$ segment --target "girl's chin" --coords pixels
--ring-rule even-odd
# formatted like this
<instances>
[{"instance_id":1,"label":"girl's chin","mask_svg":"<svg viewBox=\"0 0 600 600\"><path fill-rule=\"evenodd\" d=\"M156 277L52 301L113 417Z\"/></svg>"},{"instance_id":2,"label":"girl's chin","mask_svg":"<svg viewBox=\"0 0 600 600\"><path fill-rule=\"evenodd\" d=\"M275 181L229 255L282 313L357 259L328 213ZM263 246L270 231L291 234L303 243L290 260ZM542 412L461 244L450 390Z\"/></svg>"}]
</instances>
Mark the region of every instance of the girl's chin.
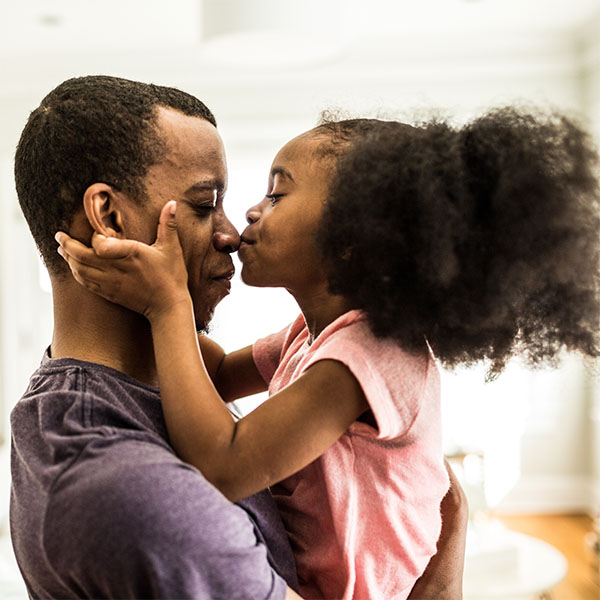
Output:
<instances>
[{"instance_id":1,"label":"girl's chin","mask_svg":"<svg viewBox=\"0 0 600 600\"><path fill-rule=\"evenodd\" d=\"M240 277L243 283L249 286L260 286L260 278L257 277L255 272L249 267L248 267L242 263L242 268L240 272Z\"/></svg>"},{"instance_id":2,"label":"girl's chin","mask_svg":"<svg viewBox=\"0 0 600 600\"><path fill-rule=\"evenodd\" d=\"M270 281L269 281L268 277L264 277L264 273L257 272L253 269L247 268L249 267L242 266L240 277L243 283L246 285L254 287L279 287Z\"/></svg>"}]
</instances>

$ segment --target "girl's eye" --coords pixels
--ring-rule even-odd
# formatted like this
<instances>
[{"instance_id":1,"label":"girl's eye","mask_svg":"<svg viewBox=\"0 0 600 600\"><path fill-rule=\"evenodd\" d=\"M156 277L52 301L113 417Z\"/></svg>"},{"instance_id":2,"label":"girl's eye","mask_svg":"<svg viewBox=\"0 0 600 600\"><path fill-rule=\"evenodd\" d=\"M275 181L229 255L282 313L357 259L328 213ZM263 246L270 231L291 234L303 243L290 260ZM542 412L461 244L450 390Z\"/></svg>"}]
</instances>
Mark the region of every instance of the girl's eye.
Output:
<instances>
[{"instance_id":1,"label":"girl's eye","mask_svg":"<svg viewBox=\"0 0 600 600\"><path fill-rule=\"evenodd\" d=\"M265 197L269 199L270 201L271 206L274 206L283 195L284 194L267 194Z\"/></svg>"}]
</instances>

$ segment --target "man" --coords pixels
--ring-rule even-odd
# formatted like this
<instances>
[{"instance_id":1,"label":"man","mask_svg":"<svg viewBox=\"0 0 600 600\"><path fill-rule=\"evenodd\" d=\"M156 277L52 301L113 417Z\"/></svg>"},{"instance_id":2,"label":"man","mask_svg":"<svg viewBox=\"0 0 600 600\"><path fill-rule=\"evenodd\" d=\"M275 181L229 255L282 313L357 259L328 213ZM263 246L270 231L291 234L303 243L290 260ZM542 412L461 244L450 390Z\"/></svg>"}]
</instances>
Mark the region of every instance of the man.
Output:
<instances>
[{"instance_id":1,"label":"man","mask_svg":"<svg viewBox=\"0 0 600 600\"><path fill-rule=\"evenodd\" d=\"M55 328L51 345L23 398L13 410L11 529L17 559L31 597L293 598L296 583L293 562L284 532L268 491L232 505L195 470L178 459L170 448L162 415L149 324L143 317L92 294L73 279L65 262L56 254L55 231L62 230L88 244L94 231L153 243L160 210L167 200L178 199L177 228L184 254L198 329L206 327L218 302L226 295L232 268L230 253L238 249L239 235L222 211L227 174L224 151L212 114L199 100L176 89L99 76L68 80L51 92L31 115L20 140L15 159L15 177L20 204L50 274L53 290ZM458 598L464 509L450 494L451 511L457 512L458 533L446 530L439 555L418 588L429 598ZM447 559L456 548L459 559Z\"/></svg>"}]
</instances>

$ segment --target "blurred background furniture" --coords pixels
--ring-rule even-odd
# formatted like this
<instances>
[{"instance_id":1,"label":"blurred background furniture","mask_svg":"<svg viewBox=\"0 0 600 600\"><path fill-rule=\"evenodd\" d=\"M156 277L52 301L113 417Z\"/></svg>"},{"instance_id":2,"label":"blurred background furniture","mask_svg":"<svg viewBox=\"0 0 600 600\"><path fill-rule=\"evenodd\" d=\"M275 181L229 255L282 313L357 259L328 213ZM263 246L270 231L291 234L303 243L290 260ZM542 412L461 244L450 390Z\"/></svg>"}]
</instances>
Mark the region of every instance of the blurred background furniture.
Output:
<instances>
[{"instance_id":1,"label":"blurred background furniture","mask_svg":"<svg viewBox=\"0 0 600 600\"><path fill-rule=\"evenodd\" d=\"M471 522L468 535L466 560L464 578L464 600L528 600L532 598L548 598L552 589L563 580L567 572L567 560L556 548L536 538L509 530L498 521L494 520L488 522L476 523Z\"/></svg>"}]
</instances>

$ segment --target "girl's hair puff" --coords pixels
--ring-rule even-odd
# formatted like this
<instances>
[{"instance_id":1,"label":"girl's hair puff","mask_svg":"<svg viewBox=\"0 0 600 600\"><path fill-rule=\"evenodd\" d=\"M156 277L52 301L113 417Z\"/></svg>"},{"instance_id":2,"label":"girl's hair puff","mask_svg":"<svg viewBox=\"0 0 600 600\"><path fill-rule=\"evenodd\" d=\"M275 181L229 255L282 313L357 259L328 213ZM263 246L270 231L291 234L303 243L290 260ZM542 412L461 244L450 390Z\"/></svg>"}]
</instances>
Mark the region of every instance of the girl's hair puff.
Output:
<instances>
[{"instance_id":1,"label":"girl's hair puff","mask_svg":"<svg viewBox=\"0 0 600 600\"><path fill-rule=\"evenodd\" d=\"M600 207L597 174L598 160L589 136L571 120L559 114L546 115L500 107L458 129L437 119L415 127L400 123L370 121L367 133L353 136L338 157L318 238L327 265L331 291L346 296L356 308L364 309L375 335L395 338L406 350L421 351L426 340L442 363L448 367L488 360L490 377L498 374L513 355L521 354L531 366L552 361L564 347L594 358L600 354Z\"/></svg>"}]
</instances>

